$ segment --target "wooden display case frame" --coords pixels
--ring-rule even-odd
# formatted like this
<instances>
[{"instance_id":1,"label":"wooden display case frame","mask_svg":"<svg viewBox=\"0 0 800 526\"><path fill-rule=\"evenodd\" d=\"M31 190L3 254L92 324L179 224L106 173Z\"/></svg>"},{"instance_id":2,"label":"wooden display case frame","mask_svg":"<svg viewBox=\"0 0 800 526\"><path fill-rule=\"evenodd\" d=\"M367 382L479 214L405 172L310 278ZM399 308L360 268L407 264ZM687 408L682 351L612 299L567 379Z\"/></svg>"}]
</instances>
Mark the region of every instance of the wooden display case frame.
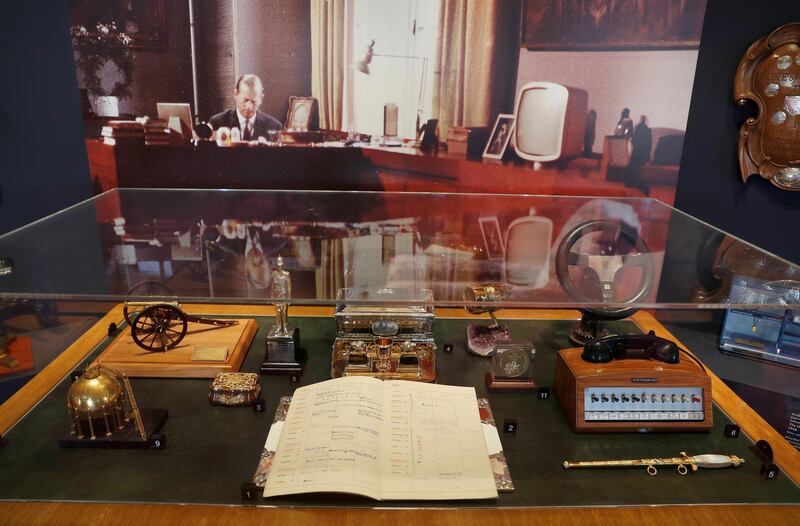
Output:
<instances>
[{"instance_id":1,"label":"wooden display case frame","mask_svg":"<svg viewBox=\"0 0 800 526\"><path fill-rule=\"evenodd\" d=\"M537 524L591 524L602 523L647 525L686 523L707 523L748 526L761 523L789 524L800 515L800 504L780 505L745 504L723 505L599 506L552 508L498 509L369 509L287 508L209 505L51 502L7 502L0 502L0 515L7 524L49 525L107 523L121 526L139 524L170 525L181 522L216 524L279 525L301 523L384 524L436 526L440 525ZM0 407L0 435L4 433L27 414L51 389L73 371L108 334L108 324L122 319L122 305L118 305L107 314L40 373ZM716 375L710 372L714 403L738 424L743 432L754 439L766 439L773 446L775 462L796 484L800 479L800 453L752 409L748 406ZM274 316L273 306L196 305L183 305L187 313L217 316ZM580 313L572 310L538 310L499 310L497 316L504 319L579 319ZM657 336L670 339L685 347L648 312L639 311L630 318L644 331L654 330ZM291 316L333 316L334 307L307 307L295 306ZM461 308L437 308L437 318L469 318Z\"/></svg>"}]
</instances>

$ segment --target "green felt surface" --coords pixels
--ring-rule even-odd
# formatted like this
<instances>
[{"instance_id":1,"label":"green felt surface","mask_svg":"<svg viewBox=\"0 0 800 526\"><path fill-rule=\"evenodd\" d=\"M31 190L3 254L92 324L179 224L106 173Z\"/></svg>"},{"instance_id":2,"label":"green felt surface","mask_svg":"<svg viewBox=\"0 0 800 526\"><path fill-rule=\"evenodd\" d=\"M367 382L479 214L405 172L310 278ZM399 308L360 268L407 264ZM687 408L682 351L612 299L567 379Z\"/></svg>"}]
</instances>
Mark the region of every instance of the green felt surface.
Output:
<instances>
[{"instance_id":1,"label":"green felt surface","mask_svg":"<svg viewBox=\"0 0 800 526\"><path fill-rule=\"evenodd\" d=\"M465 344L466 326L475 320L438 320L434 323L439 383L476 386L478 396L488 396L498 425L508 418L517 419L519 432L500 435L517 491L500 495L496 501L430 502L436 506L552 506L711 503L800 503L800 491L785 475L769 482L759 477L760 464L747 438L728 439L723 436L723 426L730 421L716 409L712 432L679 434L576 434L570 429L555 397L541 402L531 393L489 393L483 381L491 360L467 354ZM123 450L59 449L57 439L70 425L65 405L69 379L61 383L6 435L11 442L0 450L0 499L12 499L240 504L240 485L252 478L280 395L291 394L295 386L282 376L261 376L267 412L255 414L250 407L234 408L213 406L208 403L209 380L183 379L132 379L132 384L140 407L168 409L170 416L163 430L169 446L164 450ZM734 454L746 459L746 464L738 469L704 470L682 477L671 468L662 468L654 478L639 468L565 471L561 466L563 460L589 460L673 456L682 451L692 454L715 453ZM539 386L552 386L556 349L571 346L566 339L572 322L514 320L506 322L516 340L532 340L536 347L535 378ZM329 378L331 346L336 327L333 318L292 318L300 328L301 345L308 350L309 361L300 386ZM421 503L380 502L339 494L300 496L262 501L271 505L370 506L425 505ZM259 319L259 331L242 366L242 371L257 371L264 356L266 332L273 320ZM631 322L617 322L618 329L635 330ZM455 345L452 355L441 352L446 342Z\"/></svg>"}]
</instances>

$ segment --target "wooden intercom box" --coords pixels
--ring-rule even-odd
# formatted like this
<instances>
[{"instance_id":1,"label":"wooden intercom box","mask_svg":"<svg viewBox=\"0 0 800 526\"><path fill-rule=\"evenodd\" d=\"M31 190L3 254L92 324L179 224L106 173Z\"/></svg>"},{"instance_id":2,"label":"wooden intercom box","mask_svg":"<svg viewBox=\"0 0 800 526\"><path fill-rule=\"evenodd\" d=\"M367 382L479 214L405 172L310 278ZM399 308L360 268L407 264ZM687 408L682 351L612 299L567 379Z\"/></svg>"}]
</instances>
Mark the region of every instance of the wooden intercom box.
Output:
<instances>
[{"instance_id":1,"label":"wooden intercom box","mask_svg":"<svg viewBox=\"0 0 800 526\"><path fill-rule=\"evenodd\" d=\"M556 364L554 390L572 428L577 432L706 431L713 425L711 382L702 365L685 352L681 351L679 364L670 364L653 359L619 359L604 363L592 363L581 359L582 348L569 348L559 351Z\"/></svg>"}]
</instances>

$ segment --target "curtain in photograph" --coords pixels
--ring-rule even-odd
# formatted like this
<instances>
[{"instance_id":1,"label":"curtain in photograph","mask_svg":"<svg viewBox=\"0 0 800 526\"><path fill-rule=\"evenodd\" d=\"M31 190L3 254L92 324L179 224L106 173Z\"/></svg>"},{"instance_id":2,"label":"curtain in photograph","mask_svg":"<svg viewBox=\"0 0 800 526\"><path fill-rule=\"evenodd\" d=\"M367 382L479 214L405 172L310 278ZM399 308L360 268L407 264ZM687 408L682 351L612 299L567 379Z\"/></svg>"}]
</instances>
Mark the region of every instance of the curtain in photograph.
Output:
<instances>
[{"instance_id":1,"label":"curtain in photograph","mask_svg":"<svg viewBox=\"0 0 800 526\"><path fill-rule=\"evenodd\" d=\"M318 102L320 128L338 130L342 128L342 120L344 93L345 59L345 0L311 0L312 95Z\"/></svg>"},{"instance_id":2,"label":"curtain in photograph","mask_svg":"<svg viewBox=\"0 0 800 526\"><path fill-rule=\"evenodd\" d=\"M433 116L439 119L440 135L444 139L450 126L490 126L497 113L510 110L513 103L519 27L519 2L511 0L441 0L440 15L440 36L434 71Z\"/></svg>"}]
</instances>

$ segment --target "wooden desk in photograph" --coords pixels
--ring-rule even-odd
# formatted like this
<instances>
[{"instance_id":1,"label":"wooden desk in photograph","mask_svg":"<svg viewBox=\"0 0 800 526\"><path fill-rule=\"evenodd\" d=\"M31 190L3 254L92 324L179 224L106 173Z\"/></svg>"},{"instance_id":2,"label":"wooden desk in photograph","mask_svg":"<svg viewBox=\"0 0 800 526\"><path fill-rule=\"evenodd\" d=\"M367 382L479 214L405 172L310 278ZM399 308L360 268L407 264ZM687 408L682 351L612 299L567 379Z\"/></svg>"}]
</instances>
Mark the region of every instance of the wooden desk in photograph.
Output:
<instances>
[{"instance_id":1,"label":"wooden desk in photograph","mask_svg":"<svg viewBox=\"0 0 800 526\"><path fill-rule=\"evenodd\" d=\"M212 143L176 146L146 146L140 141L119 140L116 145L105 144L100 139L86 139L91 174L98 193L113 188L207 188L332 190L487 193L616 197L654 197L670 205L674 202L675 186L651 186L646 196L639 188L627 187L623 182L607 181L599 159L577 158L561 163L549 163L537 169L531 162L471 159L444 151L426 153L414 148L319 146L286 145L282 147L258 146L219 147Z\"/></svg>"}]
</instances>

